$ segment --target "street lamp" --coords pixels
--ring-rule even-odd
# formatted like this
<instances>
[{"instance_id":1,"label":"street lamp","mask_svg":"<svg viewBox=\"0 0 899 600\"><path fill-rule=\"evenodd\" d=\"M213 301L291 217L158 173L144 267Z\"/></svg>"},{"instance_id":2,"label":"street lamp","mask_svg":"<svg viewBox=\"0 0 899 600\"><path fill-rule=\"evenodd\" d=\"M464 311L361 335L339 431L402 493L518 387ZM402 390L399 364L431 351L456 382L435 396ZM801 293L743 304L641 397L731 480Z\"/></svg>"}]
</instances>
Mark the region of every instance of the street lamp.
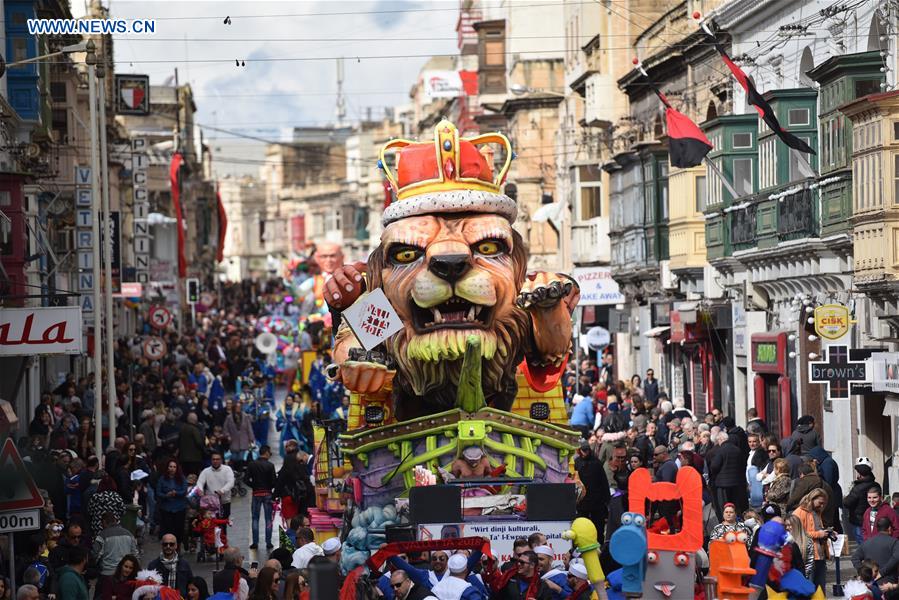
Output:
<instances>
[{"instance_id":1,"label":"street lamp","mask_svg":"<svg viewBox=\"0 0 899 600\"><path fill-rule=\"evenodd\" d=\"M6 63L2 56L0 56L0 78L5 73L7 69L42 61L51 58L77 52L92 52L93 48L93 41L88 41L62 47L59 51L18 61L10 63Z\"/></svg>"}]
</instances>

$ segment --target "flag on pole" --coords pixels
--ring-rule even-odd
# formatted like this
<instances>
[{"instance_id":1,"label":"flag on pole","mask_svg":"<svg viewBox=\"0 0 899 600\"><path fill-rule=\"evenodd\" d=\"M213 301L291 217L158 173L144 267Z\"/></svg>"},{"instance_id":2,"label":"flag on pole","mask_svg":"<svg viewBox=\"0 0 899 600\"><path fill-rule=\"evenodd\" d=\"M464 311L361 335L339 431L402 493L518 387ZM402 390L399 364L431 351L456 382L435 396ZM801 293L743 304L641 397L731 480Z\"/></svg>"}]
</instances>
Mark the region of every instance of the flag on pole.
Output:
<instances>
[{"instance_id":1,"label":"flag on pole","mask_svg":"<svg viewBox=\"0 0 899 600\"><path fill-rule=\"evenodd\" d=\"M701 129L687 116L673 108L667 98L649 78L648 74L640 63L635 61L638 69L646 78L649 85L659 98L665 107L666 126L669 138L669 160L672 166L679 168L689 168L701 164L706 155L712 150L713 146Z\"/></svg>"},{"instance_id":2,"label":"flag on pole","mask_svg":"<svg viewBox=\"0 0 899 600\"><path fill-rule=\"evenodd\" d=\"M186 269L185 242L183 220L182 205L180 197L181 190L180 173L180 169L183 163L183 157L180 152L176 152L172 157L172 161L170 167L170 177L171 193L176 220L178 247L178 275L180 279L186 277Z\"/></svg>"},{"instance_id":3,"label":"flag on pole","mask_svg":"<svg viewBox=\"0 0 899 600\"><path fill-rule=\"evenodd\" d=\"M224 257L224 248L227 230L228 221L226 212L220 193L218 186L216 186L216 194L219 225L218 234L217 262L222 262Z\"/></svg>"},{"instance_id":4,"label":"flag on pole","mask_svg":"<svg viewBox=\"0 0 899 600\"><path fill-rule=\"evenodd\" d=\"M711 39L716 49L724 62L746 93L749 103L754 106L765 123L786 145L803 153L815 154L814 150L804 141L781 127L773 109L758 91L750 78L732 60L711 30L704 26L704 29Z\"/></svg>"}]
</instances>

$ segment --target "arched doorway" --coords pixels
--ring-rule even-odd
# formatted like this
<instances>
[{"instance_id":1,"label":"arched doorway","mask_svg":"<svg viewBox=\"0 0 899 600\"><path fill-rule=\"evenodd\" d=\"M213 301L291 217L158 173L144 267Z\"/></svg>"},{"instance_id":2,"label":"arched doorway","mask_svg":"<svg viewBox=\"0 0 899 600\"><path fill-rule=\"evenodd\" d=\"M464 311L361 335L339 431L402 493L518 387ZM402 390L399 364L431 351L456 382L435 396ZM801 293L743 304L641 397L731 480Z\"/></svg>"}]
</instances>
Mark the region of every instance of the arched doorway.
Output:
<instances>
[{"instance_id":1,"label":"arched doorway","mask_svg":"<svg viewBox=\"0 0 899 600\"><path fill-rule=\"evenodd\" d=\"M717 110L714 101L710 101L707 108L705 120L709 121L717 118Z\"/></svg>"}]
</instances>

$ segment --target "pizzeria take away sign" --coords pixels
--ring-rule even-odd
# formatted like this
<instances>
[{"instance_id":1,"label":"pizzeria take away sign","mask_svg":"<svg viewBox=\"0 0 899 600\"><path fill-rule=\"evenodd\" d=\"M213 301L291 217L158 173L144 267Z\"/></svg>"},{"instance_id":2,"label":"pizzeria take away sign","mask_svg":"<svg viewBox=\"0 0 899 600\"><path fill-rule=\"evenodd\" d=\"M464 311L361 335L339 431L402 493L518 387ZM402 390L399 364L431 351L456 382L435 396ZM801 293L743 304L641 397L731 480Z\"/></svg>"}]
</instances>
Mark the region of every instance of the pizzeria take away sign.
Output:
<instances>
[{"instance_id":1,"label":"pizzeria take away sign","mask_svg":"<svg viewBox=\"0 0 899 600\"><path fill-rule=\"evenodd\" d=\"M80 306L70 307L7 308L0 309L0 356L28 356L50 354L82 354L82 316Z\"/></svg>"}]
</instances>

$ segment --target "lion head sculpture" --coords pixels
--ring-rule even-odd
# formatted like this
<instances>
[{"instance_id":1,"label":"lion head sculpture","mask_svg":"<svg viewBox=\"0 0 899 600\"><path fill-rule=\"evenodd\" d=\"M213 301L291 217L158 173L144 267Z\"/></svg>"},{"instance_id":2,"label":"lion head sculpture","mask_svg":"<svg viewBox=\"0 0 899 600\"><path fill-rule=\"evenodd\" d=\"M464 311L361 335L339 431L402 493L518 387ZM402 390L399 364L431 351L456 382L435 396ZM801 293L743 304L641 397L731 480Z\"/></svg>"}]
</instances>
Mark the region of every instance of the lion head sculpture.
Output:
<instances>
[{"instance_id":1,"label":"lion head sculpture","mask_svg":"<svg viewBox=\"0 0 899 600\"><path fill-rule=\"evenodd\" d=\"M421 400L416 403L424 412L452 408L467 336L480 336L483 361L484 387L488 402L500 408L508 408L515 396L515 369L522 359L529 316L514 304L525 278L527 254L520 236L503 217L487 214L429 215L409 217L388 225L382 235L382 242L369 259L371 285L382 288L404 323L404 328L388 342L388 348L400 367L394 387Z\"/></svg>"}]
</instances>

